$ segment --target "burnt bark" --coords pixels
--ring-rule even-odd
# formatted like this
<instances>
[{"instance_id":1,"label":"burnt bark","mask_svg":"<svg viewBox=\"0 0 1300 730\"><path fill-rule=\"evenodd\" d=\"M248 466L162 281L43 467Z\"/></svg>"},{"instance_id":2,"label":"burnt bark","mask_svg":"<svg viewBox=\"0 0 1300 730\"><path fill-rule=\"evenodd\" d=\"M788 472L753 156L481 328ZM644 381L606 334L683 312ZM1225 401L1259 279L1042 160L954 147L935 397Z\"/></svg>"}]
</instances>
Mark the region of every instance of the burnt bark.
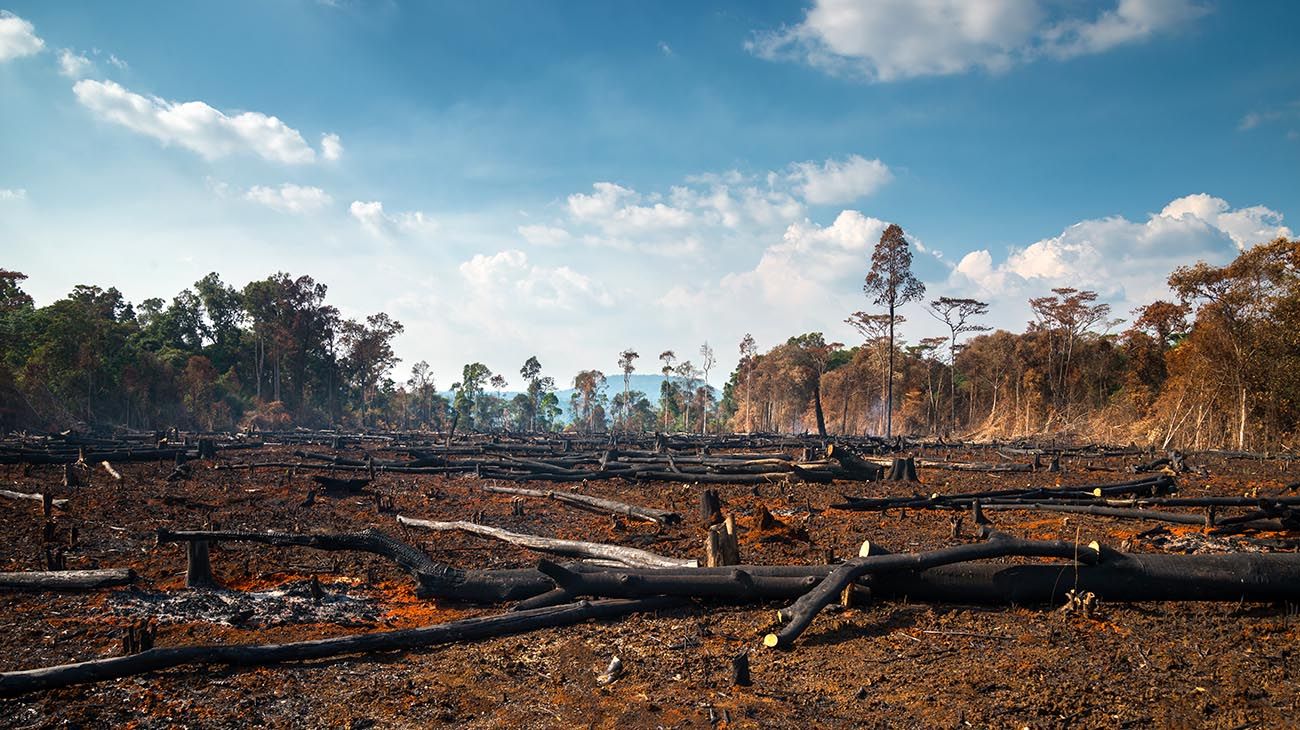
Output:
<instances>
[{"instance_id":1,"label":"burnt bark","mask_svg":"<svg viewBox=\"0 0 1300 730\"><path fill-rule=\"evenodd\" d=\"M636 505L564 491L527 489L487 485L483 487L485 491L551 499L575 508L606 514L622 515L660 524L669 525L681 522L681 516L675 512Z\"/></svg>"},{"instance_id":2,"label":"burnt bark","mask_svg":"<svg viewBox=\"0 0 1300 730\"><path fill-rule=\"evenodd\" d=\"M65 591L86 590L127 585L135 580L135 572L129 569L99 569L95 570L69 570L22 572L0 572L0 589L11 590L46 591Z\"/></svg>"},{"instance_id":3,"label":"burnt bark","mask_svg":"<svg viewBox=\"0 0 1300 730\"><path fill-rule=\"evenodd\" d=\"M791 605L780 610L777 616L788 623L779 632L766 635L764 645L774 648L788 648L806 629L821 610L838 599L844 589L866 574L902 570L914 571L946 564L1009 556L1055 557L1095 562L1099 558L1098 551L1089 547L1061 541L1031 541L994 532L987 541L916 554L866 555L847 561L834 569L829 575Z\"/></svg>"},{"instance_id":4,"label":"burnt bark","mask_svg":"<svg viewBox=\"0 0 1300 730\"><path fill-rule=\"evenodd\" d=\"M679 605L673 599L651 598L633 601L618 600L587 602L467 619L418 628L281 644L192 646L152 649L131 655L29 670L0 673L0 696L14 696L27 693L132 676L190 664L221 664L235 666L258 666L355 654L407 650L454 642L510 635L546 628L568 626L592 619L615 618L638 612L658 610Z\"/></svg>"}]
</instances>

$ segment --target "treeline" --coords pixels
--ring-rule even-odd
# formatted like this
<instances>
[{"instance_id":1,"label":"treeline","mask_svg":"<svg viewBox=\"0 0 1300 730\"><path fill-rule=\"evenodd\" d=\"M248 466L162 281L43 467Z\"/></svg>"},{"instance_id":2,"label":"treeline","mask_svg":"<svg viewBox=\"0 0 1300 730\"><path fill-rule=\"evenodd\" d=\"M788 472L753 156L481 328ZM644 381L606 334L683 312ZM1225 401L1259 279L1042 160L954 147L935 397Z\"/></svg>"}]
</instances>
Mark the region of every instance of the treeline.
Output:
<instances>
[{"instance_id":1,"label":"treeline","mask_svg":"<svg viewBox=\"0 0 1300 730\"><path fill-rule=\"evenodd\" d=\"M22 289L23 274L0 269L0 416L8 427L112 424L144 429L181 428L216 430L245 426L274 427L372 422L384 397L386 375L397 360L390 343L403 326L381 312L360 321L341 318L337 309L325 302L327 287L308 276L293 277L283 272L236 289L211 273L167 302L154 298L133 306L115 287L78 286L66 297L39 309Z\"/></svg>"},{"instance_id":2,"label":"treeline","mask_svg":"<svg viewBox=\"0 0 1300 730\"><path fill-rule=\"evenodd\" d=\"M626 387L609 398L607 377L599 370L582 370L573 379L566 420L554 378L543 374L539 359L530 356L519 370L519 392L507 397L508 378L479 362L465 364L459 380L440 392L428 362L416 362L403 382L390 377L397 362L391 343L404 326L381 311L360 321L345 319L326 301L327 287L309 277L279 273L236 289L211 273L170 300L149 299L135 306L115 288L79 285L66 297L39 309L22 287L26 275L0 268L0 427L52 429L114 425L140 429L182 428L199 430L278 429L298 426L454 430L527 430L687 429L717 409L702 379L715 361L708 350L703 372L669 352L661 354L666 376L658 409L644 393ZM626 385L639 356L631 350L618 354Z\"/></svg>"},{"instance_id":3,"label":"treeline","mask_svg":"<svg viewBox=\"0 0 1300 730\"><path fill-rule=\"evenodd\" d=\"M991 331L982 321L989 308L983 301L942 296L926 300L924 287L911 273L911 251L901 229L891 225L876 248L863 290L877 309L852 313L846 321L862 336L858 343L828 342L820 332L802 334L762 352L749 334L739 344L740 361L720 393L707 385L717 358L707 342L694 362L665 350L648 370L663 375L656 401L630 386L641 356L634 348L611 355L612 376L593 368L574 375L567 403L535 355L507 375L477 361L463 366L460 379L440 391L426 362L414 363L406 380L395 380L392 342L403 326L384 313L349 321L325 301L327 288L310 277L281 273L234 289L213 272L167 302L154 298L133 306L115 289L79 285L66 297L39 309L22 289L23 274L0 269L0 425L7 429L103 425L221 430L302 426L439 430L725 431L956 435L981 438L1059 435L1068 438L1186 448L1267 448L1292 445L1300 418L1300 241L1280 239L1248 249L1225 267L1197 264L1176 269L1168 279L1176 301L1155 301L1120 319L1093 292L1060 287L1028 301L1035 317L1023 332ZM949 334L908 343L902 337L910 325L896 310L916 300Z\"/></svg>"},{"instance_id":4,"label":"treeline","mask_svg":"<svg viewBox=\"0 0 1300 730\"><path fill-rule=\"evenodd\" d=\"M887 296L875 295L884 312L855 312L848 320L864 337L856 346L825 342L820 333L803 334L758 355L749 336L740 343L741 363L727 385L721 409L730 429L843 433L887 433L891 416L896 432L1000 438L1049 435L1114 443L1133 442L1161 447L1259 449L1294 446L1300 417L1300 241L1280 239L1248 249L1225 267L1201 263L1176 269L1168 279L1177 301L1156 301L1136 309L1128 319L1116 317L1094 292L1062 287L1029 301L1034 317L1024 332L990 331L980 321L988 306L976 300L941 297L926 302L926 312L944 324L950 335L911 342L891 341L890 330L907 327L901 315L890 316ZM924 292L897 271L889 273L887 260L882 277L915 302ZM897 397L889 407L891 386Z\"/></svg>"}]
</instances>

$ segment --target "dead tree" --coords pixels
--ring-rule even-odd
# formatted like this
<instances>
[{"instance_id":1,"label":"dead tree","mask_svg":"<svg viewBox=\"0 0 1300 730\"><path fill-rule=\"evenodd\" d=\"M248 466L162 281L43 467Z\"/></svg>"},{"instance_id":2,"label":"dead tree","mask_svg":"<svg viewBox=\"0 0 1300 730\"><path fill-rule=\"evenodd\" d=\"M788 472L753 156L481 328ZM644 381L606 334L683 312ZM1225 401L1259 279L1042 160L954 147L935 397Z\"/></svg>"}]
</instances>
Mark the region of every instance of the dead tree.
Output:
<instances>
[{"instance_id":1,"label":"dead tree","mask_svg":"<svg viewBox=\"0 0 1300 730\"><path fill-rule=\"evenodd\" d=\"M614 618L638 612L658 610L679 605L674 599L651 598L632 601L617 600L573 603L568 605L466 619L425 627L281 644L188 646L151 649L127 656L90 660L78 663L28 670L0 673L0 696L11 697L27 693L132 676L189 664L222 664L234 666L261 666L292 661L312 660L336 656L413 649L461 641L467 641L577 624L588 620Z\"/></svg>"},{"instance_id":2,"label":"dead tree","mask_svg":"<svg viewBox=\"0 0 1300 730\"><path fill-rule=\"evenodd\" d=\"M781 631L766 635L763 645L774 648L789 648L824 607L836 601L845 589L865 574L902 570L917 571L941 565L975 560L1010 556L1053 557L1074 559L1093 564L1098 558L1098 551L1089 547L1061 541L1033 541L1016 538L1000 533L992 533L987 541L917 554L864 555L848 561L839 566L813 589L792 604L778 612L778 617L787 623Z\"/></svg>"},{"instance_id":3,"label":"dead tree","mask_svg":"<svg viewBox=\"0 0 1300 730\"><path fill-rule=\"evenodd\" d=\"M95 570L66 570L27 572L8 572L0 573L0 589L35 591L67 591L86 590L127 585L135 580L135 572L129 569L97 569Z\"/></svg>"},{"instance_id":4,"label":"dead tree","mask_svg":"<svg viewBox=\"0 0 1300 730\"><path fill-rule=\"evenodd\" d=\"M591 542L556 539L514 532L466 521L439 522L398 516L397 520L400 524L438 531L460 531L495 539L536 550L574 557L613 561L631 567L695 567L698 563L694 560L673 558L630 547Z\"/></svg>"}]
</instances>

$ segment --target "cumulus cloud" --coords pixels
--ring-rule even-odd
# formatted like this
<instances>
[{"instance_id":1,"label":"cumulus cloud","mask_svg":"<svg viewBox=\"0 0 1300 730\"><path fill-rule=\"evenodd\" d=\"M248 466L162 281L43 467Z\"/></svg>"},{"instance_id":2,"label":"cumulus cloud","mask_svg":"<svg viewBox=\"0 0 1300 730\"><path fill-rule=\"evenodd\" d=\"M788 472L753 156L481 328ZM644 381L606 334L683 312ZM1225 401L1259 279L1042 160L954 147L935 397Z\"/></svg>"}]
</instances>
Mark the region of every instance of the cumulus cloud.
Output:
<instances>
[{"instance_id":1,"label":"cumulus cloud","mask_svg":"<svg viewBox=\"0 0 1300 730\"><path fill-rule=\"evenodd\" d=\"M84 77L94 70L94 63L86 56L65 48L60 51L59 56L60 74L72 78L78 79Z\"/></svg>"},{"instance_id":2,"label":"cumulus cloud","mask_svg":"<svg viewBox=\"0 0 1300 730\"><path fill-rule=\"evenodd\" d=\"M720 286L729 298L757 294L766 302L784 307L802 307L826 299L826 294L834 282L862 277L872 249L889 223L854 210L843 210L830 226L822 226L806 220L790 224L779 242L767 247L752 270L723 276Z\"/></svg>"},{"instance_id":3,"label":"cumulus cloud","mask_svg":"<svg viewBox=\"0 0 1300 730\"><path fill-rule=\"evenodd\" d=\"M886 82L920 76L956 74L980 68L995 73L1040 57L1063 58L1100 53L1125 44L1139 42L1194 20L1208 11L1194 0L1119 0L1113 6L1099 11L1091 4L1060 4L1042 0L872 0L816 0L801 22L792 27L757 34L746 46L756 55L771 60L797 60L829 72Z\"/></svg>"},{"instance_id":4,"label":"cumulus cloud","mask_svg":"<svg viewBox=\"0 0 1300 730\"><path fill-rule=\"evenodd\" d=\"M1281 213L1259 205L1235 210L1223 199L1201 193L1186 196L1173 201L1160 212L1160 217L1181 219L1187 217L1204 222L1228 235L1240 250L1283 236L1289 237L1293 234L1290 229L1282 224L1283 217Z\"/></svg>"},{"instance_id":5,"label":"cumulus cloud","mask_svg":"<svg viewBox=\"0 0 1300 730\"><path fill-rule=\"evenodd\" d=\"M518 250L506 250L490 255L478 254L459 265L459 271L471 298L489 307L496 308L510 304L549 309L572 310L590 306L610 307L615 300L602 284L566 266L548 267L531 263L526 253Z\"/></svg>"},{"instance_id":6,"label":"cumulus cloud","mask_svg":"<svg viewBox=\"0 0 1300 730\"><path fill-rule=\"evenodd\" d=\"M256 112L242 112L229 115L201 101L175 102L153 96L147 97L131 92L115 82L82 79L74 85L73 90L79 102L101 118L158 140L167 145L177 145L197 153L206 159L215 159L239 153L253 153L269 161L291 164L309 163L316 160L317 152L306 143L301 133L275 117ZM330 147L323 147L322 156L328 157Z\"/></svg>"},{"instance_id":7,"label":"cumulus cloud","mask_svg":"<svg viewBox=\"0 0 1300 730\"><path fill-rule=\"evenodd\" d=\"M360 223L364 229L373 235L383 238L398 234L415 235L427 235L437 230L437 222L431 217L420 211L404 211L391 214L385 211L382 201L353 201L349 207L349 214Z\"/></svg>"},{"instance_id":8,"label":"cumulus cloud","mask_svg":"<svg viewBox=\"0 0 1300 730\"><path fill-rule=\"evenodd\" d=\"M8 11L0 10L0 62L32 55L40 52L44 48L45 42L35 34L34 26L28 21Z\"/></svg>"},{"instance_id":9,"label":"cumulus cloud","mask_svg":"<svg viewBox=\"0 0 1300 730\"><path fill-rule=\"evenodd\" d=\"M305 214L317 212L333 202L332 197L321 188L285 183L278 187L254 186L243 195L245 199L282 212L297 214Z\"/></svg>"},{"instance_id":10,"label":"cumulus cloud","mask_svg":"<svg viewBox=\"0 0 1300 730\"><path fill-rule=\"evenodd\" d=\"M1136 304L1164 295L1166 277L1174 267L1201 260L1220 264L1232 259L1240 250L1277 237L1293 235L1282 223L1282 214L1260 205L1234 209L1225 200L1202 193L1177 198L1141 223L1118 216L1080 221L1054 236L1012 251L1002 263L995 263L988 249L968 252L953 269L948 285L984 296L1018 296L1059 286L1093 289L1110 298Z\"/></svg>"},{"instance_id":11,"label":"cumulus cloud","mask_svg":"<svg viewBox=\"0 0 1300 730\"><path fill-rule=\"evenodd\" d=\"M666 288L653 300L655 308L651 315L672 331L693 320L696 313L707 313L707 331L698 334L716 337L718 332L732 333L738 340L741 333L750 332L767 348L798 332L822 331L829 339L855 343L856 337L842 321L848 313L865 307L861 283L869 266L871 253L889 221L855 210L842 210L831 223L825 225L806 219L797 220L760 239L768 245L747 257L752 263L710 280L692 279Z\"/></svg>"},{"instance_id":12,"label":"cumulus cloud","mask_svg":"<svg viewBox=\"0 0 1300 730\"><path fill-rule=\"evenodd\" d=\"M733 170L693 175L666 191L644 193L617 183L602 180L593 184L590 192L571 193L564 201L563 218L547 224L520 226L519 233L534 245L559 245L572 243L673 256L697 253L703 249L703 241L737 240L774 235L806 215L807 206L846 203L872 194L893 177L886 163L854 154L842 159L793 163L783 170L755 174Z\"/></svg>"},{"instance_id":13,"label":"cumulus cloud","mask_svg":"<svg viewBox=\"0 0 1300 730\"><path fill-rule=\"evenodd\" d=\"M873 193L892 179L892 174L887 165L877 159L868 160L855 154L842 161L828 159L820 165L813 162L796 163L789 177L797 183L797 190L809 204L839 204L850 203Z\"/></svg>"},{"instance_id":14,"label":"cumulus cloud","mask_svg":"<svg viewBox=\"0 0 1300 730\"><path fill-rule=\"evenodd\" d=\"M4 188L0 188L0 201L23 200L27 199L27 190L20 188L14 189Z\"/></svg>"},{"instance_id":15,"label":"cumulus cloud","mask_svg":"<svg viewBox=\"0 0 1300 730\"><path fill-rule=\"evenodd\" d=\"M335 161L341 158L344 150L339 135L332 133L322 134L321 145L321 154L324 159L330 161Z\"/></svg>"},{"instance_id":16,"label":"cumulus cloud","mask_svg":"<svg viewBox=\"0 0 1300 730\"><path fill-rule=\"evenodd\" d=\"M642 205L643 196L628 188L609 182L598 182L593 184L593 192L589 194L577 193L567 196L567 210L574 220L594 224L607 233L618 235L641 231L680 228L688 227L693 221L691 212L659 202Z\"/></svg>"}]
</instances>

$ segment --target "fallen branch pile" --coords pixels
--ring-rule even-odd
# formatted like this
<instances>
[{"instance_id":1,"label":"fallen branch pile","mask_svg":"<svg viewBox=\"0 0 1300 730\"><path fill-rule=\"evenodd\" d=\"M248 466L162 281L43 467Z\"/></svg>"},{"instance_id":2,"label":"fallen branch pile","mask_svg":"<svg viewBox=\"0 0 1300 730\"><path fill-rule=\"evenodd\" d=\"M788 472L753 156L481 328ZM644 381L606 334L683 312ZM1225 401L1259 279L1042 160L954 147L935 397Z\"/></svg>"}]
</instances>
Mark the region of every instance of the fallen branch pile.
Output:
<instances>
[{"instance_id":1,"label":"fallen branch pile","mask_svg":"<svg viewBox=\"0 0 1300 730\"><path fill-rule=\"evenodd\" d=\"M540 561L536 568L466 571L438 564L422 552L381 531L313 534L158 530L158 542L202 545L204 550L188 550L190 572L211 576L207 547L210 542L237 541L328 550L356 550L384 556L414 577L423 596L480 603L523 601L528 605L506 614L414 629L280 645L178 647L55 667L0 674L0 694L9 695L133 675L192 663L216 663L246 666L366 652L397 650L520 632L675 606L683 599L743 601L795 600L777 614L786 626L764 638L765 646L789 649L827 604L852 597L1028 604L1055 603L1088 591L1108 602L1156 600L1300 600L1300 554L1165 555L1124 554L1095 545L1025 540L990 532L985 540L922 553L894 554L867 544L860 557L838 565L802 565L640 568ZM466 530L548 549L560 547L555 542L462 523L432 523L402 518L405 525ZM977 561L1012 556L1064 559L1061 563L1001 564ZM632 559L627 547L604 546L623 558ZM579 542L585 552L602 550ZM582 601L582 597L619 600Z\"/></svg>"}]
</instances>

